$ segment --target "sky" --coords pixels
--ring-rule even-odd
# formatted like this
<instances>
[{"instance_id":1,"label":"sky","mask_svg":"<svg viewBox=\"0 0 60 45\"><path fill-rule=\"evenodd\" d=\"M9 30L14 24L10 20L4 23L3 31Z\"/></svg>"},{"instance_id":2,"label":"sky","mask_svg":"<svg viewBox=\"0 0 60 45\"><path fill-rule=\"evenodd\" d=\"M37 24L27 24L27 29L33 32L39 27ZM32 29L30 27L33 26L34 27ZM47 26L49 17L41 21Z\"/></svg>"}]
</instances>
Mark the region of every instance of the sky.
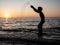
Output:
<instances>
[{"instance_id":1,"label":"sky","mask_svg":"<svg viewBox=\"0 0 60 45\"><path fill-rule=\"evenodd\" d=\"M18 18L23 17L39 17L39 14L33 11L33 9L29 6L32 5L37 9L39 6L43 7L43 12L46 18L47 17L60 17L60 0L0 0L0 18L3 17L5 16L3 15L9 15L11 17L16 18L20 17Z\"/></svg>"}]
</instances>

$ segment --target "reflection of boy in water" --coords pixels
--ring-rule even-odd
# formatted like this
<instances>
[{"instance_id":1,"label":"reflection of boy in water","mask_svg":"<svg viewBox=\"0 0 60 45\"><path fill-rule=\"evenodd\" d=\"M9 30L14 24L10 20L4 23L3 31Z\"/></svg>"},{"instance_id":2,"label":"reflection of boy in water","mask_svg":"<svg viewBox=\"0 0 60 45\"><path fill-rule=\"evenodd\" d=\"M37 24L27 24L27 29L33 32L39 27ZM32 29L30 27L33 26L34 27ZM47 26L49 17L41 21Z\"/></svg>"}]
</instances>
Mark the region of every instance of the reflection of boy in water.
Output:
<instances>
[{"instance_id":1,"label":"reflection of boy in water","mask_svg":"<svg viewBox=\"0 0 60 45\"><path fill-rule=\"evenodd\" d=\"M33 6L31 4L31 9L32 7L34 11L38 13L39 13L39 15L41 19L41 21L38 26L39 31L38 36L41 37L42 35L42 28L45 21L45 17L42 11L44 9L42 7L38 7L38 9L37 9Z\"/></svg>"}]
</instances>

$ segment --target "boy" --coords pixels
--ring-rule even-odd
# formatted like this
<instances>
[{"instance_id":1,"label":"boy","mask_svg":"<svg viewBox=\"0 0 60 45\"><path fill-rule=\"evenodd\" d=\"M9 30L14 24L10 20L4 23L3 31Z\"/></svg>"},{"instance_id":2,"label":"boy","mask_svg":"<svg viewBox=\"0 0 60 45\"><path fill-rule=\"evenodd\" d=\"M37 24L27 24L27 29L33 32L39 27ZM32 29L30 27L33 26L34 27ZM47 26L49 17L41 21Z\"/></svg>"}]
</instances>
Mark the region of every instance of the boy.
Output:
<instances>
[{"instance_id":1,"label":"boy","mask_svg":"<svg viewBox=\"0 0 60 45\"><path fill-rule=\"evenodd\" d=\"M33 6L31 4L31 8L36 12L39 13L40 19L41 17L41 22L39 23L38 28L39 32L38 33L38 37L42 37L42 28L45 21L45 17L42 11L44 9L42 7L38 7L38 9L37 9Z\"/></svg>"}]
</instances>

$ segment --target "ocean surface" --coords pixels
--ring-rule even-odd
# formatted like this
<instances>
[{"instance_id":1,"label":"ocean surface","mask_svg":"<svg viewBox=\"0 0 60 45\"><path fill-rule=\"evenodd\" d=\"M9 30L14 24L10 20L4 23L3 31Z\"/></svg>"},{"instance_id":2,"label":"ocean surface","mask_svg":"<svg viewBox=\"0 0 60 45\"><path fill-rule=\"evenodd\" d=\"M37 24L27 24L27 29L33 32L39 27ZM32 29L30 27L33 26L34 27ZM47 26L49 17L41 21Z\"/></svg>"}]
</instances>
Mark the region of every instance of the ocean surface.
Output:
<instances>
[{"instance_id":1,"label":"ocean surface","mask_svg":"<svg viewBox=\"0 0 60 45\"><path fill-rule=\"evenodd\" d=\"M32 29L36 29L38 24L39 24L40 20L40 18L10 18L8 19L0 18L0 28L4 29L8 29L21 28L25 28ZM60 27L60 18L55 18L49 17L51 18L45 18L45 22L43 26L43 28L58 27Z\"/></svg>"},{"instance_id":2,"label":"ocean surface","mask_svg":"<svg viewBox=\"0 0 60 45\"><path fill-rule=\"evenodd\" d=\"M16 29L17 30L17 29L22 29L22 31L21 32L5 32L5 31L0 31L0 38L2 36L2 37L21 37L21 38L27 38L27 39L31 39L31 38L34 39L35 38L35 39L38 38L36 33L38 33L38 31L35 30L35 31L31 31L30 32L25 29L30 29L30 30L32 29L33 30L33 29L37 29L37 26L39 24L40 21L40 18L9 18L10 19L0 18L0 30L2 30L2 29L10 29L13 30L13 29ZM60 27L60 18L55 17L55 18L49 17L49 18L45 18L45 22L43 26L43 32L48 34L51 35L50 37L43 37L47 39L58 39L59 40L60 39L60 29L57 28ZM0 45L14 45L12 43L5 43L5 42L0 41ZM22 43L22 44L15 44L15 45L26 45L26 43ZM31 45L36 45L36 44L31 44ZM55 28L54 27L55 27ZM26 31L25 30L26 30ZM25 32L24 32L25 31Z\"/></svg>"}]
</instances>

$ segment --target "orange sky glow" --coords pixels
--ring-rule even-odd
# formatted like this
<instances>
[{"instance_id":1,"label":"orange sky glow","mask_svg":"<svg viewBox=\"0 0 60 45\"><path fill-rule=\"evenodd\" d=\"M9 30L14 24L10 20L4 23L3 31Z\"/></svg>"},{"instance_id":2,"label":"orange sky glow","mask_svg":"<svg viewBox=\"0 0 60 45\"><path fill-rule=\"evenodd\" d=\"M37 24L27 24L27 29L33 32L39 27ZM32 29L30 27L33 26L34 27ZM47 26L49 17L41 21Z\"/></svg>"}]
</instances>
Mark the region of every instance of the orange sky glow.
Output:
<instances>
[{"instance_id":1,"label":"orange sky glow","mask_svg":"<svg viewBox=\"0 0 60 45\"><path fill-rule=\"evenodd\" d=\"M43 8L43 12L46 18L47 17L60 17L60 8L59 10L60 6L59 7L60 3L60 0L52 0L54 1L50 0L45 0L47 1L43 0L31 0L33 1L29 0L2 0L4 1L0 0L0 6L1 4L0 11L0 18L6 18L6 16L9 18L15 18L28 17L39 17L39 14L33 11L34 10L30 8L30 5L32 5L36 8L38 8L38 6L42 6Z\"/></svg>"}]
</instances>

